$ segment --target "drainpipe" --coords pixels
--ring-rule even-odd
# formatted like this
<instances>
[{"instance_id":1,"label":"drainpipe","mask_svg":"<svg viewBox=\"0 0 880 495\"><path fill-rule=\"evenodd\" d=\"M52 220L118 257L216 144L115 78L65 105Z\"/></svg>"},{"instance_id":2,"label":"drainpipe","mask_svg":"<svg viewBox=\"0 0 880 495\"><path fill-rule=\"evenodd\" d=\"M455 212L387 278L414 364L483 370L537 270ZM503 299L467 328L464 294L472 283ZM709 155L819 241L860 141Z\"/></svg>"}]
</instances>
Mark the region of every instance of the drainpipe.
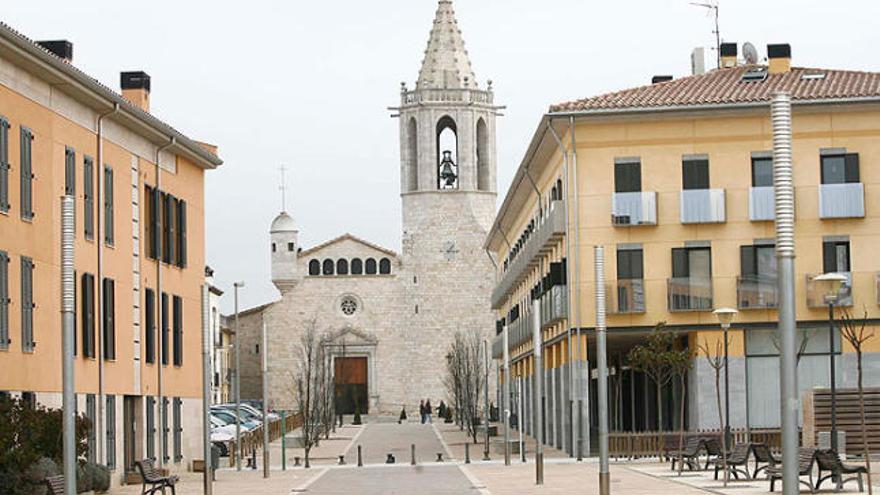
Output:
<instances>
[{"instance_id":1,"label":"drainpipe","mask_svg":"<svg viewBox=\"0 0 880 495\"><path fill-rule=\"evenodd\" d=\"M570 420L570 438L571 454L580 460L577 446L578 434L580 430L575 426L579 424L579 417L576 418L574 405L575 401L574 393L576 389L575 384L576 367L572 346L572 331L571 304L568 304L568 322L567 337L569 380L569 395L568 412ZM553 127L551 118L546 124L563 157L563 173L564 179L563 188L565 223L565 244L567 273L567 280L571 280L571 242L570 221L568 204L571 198L569 193L571 189L569 181L569 155L559 136Z\"/></svg>"},{"instance_id":2,"label":"drainpipe","mask_svg":"<svg viewBox=\"0 0 880 495\"><path fill-rule=\"evenodd\" d=\"M576 135L575 134L574 116L569 116L569 132L571 141L570 162L572 172L573 190L569 193L574 203L574 256L575 268L574 272L575 296L575 321L579 358L585 354L586 350L581 347L585 345L582 338L581 331L582 325L580 303L581 299L580 294L580 234L579 195ZM590 380L589 357L581 363L581 366L586 365L586 370L581 370L581 377L584 381L584 401L579 407L579 417L581 417L582 439L578 451L578 460L582 460L583 452L583 443L585 439L588 451L590 447L590 409L589 405L590 391Z\"/></svg>"},{"instance_id":3,"label":"drainpipe","mask_svg":"<svg viewBox=\"0 0 880 495\"><path fill-rule=\"evenodd\" d=\"M158 380L157 384L158 402L160 409L160 430L162 439L166 438L167 422L167 414L162 414L168 411L164 404L163 369L163 354L164 336L161 317L162 300L161 277L162 253L157 253L156 268L156 291L155 296L157 304L155 305L157 328L157 376ZM156 178L155 187L157 195L161 189L161 177L160 156L161 152L176 143L176 138L171 136L168 142L158 147L155 154L155 168ZM164 467L167 442L159 441L161 453L158 457L160 468ZM163 210L160 206L154 214L159 214ZM156 233L158 237L162 233Z\"/></svg>"},{"instance_id":4,"label":"drainpipe","mask_svg":"<svg viewBox=\"0 0 880 495\"><path fill-rule=\"evenodd\" d=\"M103 323L102 311L103 303L102 297L103 277L103 227L102 219L103 207L102 203L103 167L103 120L119 112L119 104L114 102L113 109L98 116L96 126L96 162L93 169L97 183L96 192L96 223L94 231L97 256L97 273L98 295L95 299L96 309L96 346L95 350L98 363L98 397L95 439L101 439L104 434L103 426L105 410L104 387ZM96 457L99 463L104 456L105 442L96 440Z\"/></svg>"}]
</instances>

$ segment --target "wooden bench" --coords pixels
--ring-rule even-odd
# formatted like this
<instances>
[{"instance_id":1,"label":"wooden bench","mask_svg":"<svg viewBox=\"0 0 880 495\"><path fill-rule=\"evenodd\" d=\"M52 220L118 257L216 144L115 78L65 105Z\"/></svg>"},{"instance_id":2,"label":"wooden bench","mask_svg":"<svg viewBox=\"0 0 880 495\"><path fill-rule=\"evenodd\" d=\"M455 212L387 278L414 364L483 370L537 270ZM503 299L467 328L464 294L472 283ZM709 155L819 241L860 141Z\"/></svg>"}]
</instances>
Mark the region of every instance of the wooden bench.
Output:
<instances>
[{"instance_id":1,"label":"wooden bench","mask_svg":"<svg viewBox=\"0 0 880 495\"><path fill-rule=\"evenodd\" d=\"M826 480L831 479L836 482L836 491L841 491L845 483L851 481L857 481L859 492L864 492L864 483L862 476L867 474L867 470L865 466L860 466L844 464L833 450L817 450L815 455L818 469L817 479L815 489L819 490L821 483ZM822 475L823 471L831 473L825 476ZM844 478L845 475L856 475L849 478Z\"/></svg>"},{"instance_id":2,"label":"wooden bench","mask_svg":"<svg viewBox=\"0 0 880 495\"><path fill-rule=\"evenodd\" d=\"M165 476L156 469L152 459L145 459L134 462L137 470L141 477L142 485L142 495L149 495L154 494L160 491L164 494L166 488L170 488L172 495L176 495L175 485L179 479L177 476Z\"/></svg>"},{"instance_id":3,"label":"wooden bench","mask_svg":"<svg viewBox=\"0 0 880 495\"><path fill-rule=\"evenodd\" d=\"M809 476L809 482L799 479L799 483L806 485L809 489L811 494L815 492L812 480L813 467L816 457L814 448L799 448L799 457L798 476ZM781 464L777 464L767 468L766 472L770 481L770 491L775 492L775 482L782 480L783 476L782 472L783 468Z\"/></svg>"},{"instance_id":4,"label":"wooden bench","mask_svg":"<svg viewBox=\"0 0 880 495\"><path fill-rule=\"evenodd\" d=\"M50 495L64 495L65 487L65 478L61 475L56 476L51 476L46 478L45 481Z\"/></svg>"}]
</instances>

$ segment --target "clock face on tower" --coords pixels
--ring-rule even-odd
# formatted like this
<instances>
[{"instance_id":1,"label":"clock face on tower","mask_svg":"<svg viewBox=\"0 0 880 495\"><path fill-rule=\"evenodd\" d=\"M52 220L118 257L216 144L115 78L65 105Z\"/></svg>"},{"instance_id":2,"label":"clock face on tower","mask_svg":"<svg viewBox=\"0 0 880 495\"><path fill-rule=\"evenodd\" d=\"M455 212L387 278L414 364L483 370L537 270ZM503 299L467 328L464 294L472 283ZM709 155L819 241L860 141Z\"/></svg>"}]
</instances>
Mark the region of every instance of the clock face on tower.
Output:
<instances>
[{"instance_id":1,"label":"clock face on tower","mask_svg":"<svg viewBox=\"0 0 880 495\"><path fill-rule=\"evenodd\" d=\"M448 241L444 243L444 246L441 252L445 255L447 261L453 261L456 255L459 251L457 250L456 245L454 241Z\"/></svg>"}]
</instances>

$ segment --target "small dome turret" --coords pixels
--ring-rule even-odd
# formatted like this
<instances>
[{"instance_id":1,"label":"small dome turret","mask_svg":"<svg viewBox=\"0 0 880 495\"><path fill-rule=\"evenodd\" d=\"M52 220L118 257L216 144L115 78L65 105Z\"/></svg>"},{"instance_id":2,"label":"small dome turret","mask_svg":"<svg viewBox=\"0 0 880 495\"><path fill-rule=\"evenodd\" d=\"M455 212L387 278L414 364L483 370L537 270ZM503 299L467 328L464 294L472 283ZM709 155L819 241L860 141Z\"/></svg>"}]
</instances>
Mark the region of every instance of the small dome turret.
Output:
<instances>
[{"instance_id":1,"label":"small dome turret","mask_svg":"<svg viewBox=\"0 0 880 495\"><path fill-rule=\"evenodd\" d=\"M299 248L297 227L293 219L288 213L282 211L273 221L270 228L271 252L271 270L273 283L281 290L295 286L298 280L297 260Z\"/></svg>"},{"instance_id":2,"label":"small dome turret","mask_svg":"<svg viewBox=\"0 0 880 495\"><path fill-rule=\"evenodd\" d=\"M295 222L293 218L286 212L281 212L273 221L270 229L270 233L283 232L293 232L297 231Z\"/></svg>"}]
</instances>

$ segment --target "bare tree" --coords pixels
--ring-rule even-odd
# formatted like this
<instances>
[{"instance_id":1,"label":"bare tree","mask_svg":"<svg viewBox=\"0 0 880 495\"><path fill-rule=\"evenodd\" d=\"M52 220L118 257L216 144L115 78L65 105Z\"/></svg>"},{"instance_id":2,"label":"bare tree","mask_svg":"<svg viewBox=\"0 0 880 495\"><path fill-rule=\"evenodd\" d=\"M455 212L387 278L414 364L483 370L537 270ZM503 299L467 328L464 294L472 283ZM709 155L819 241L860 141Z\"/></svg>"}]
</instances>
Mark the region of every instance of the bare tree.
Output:
<instances>
[{"instance_id":1,"label":"bare tree","mask_svg":"<svg viewBox=\"0 0 880 495\"><path fill-rule=\"evenodd\" d=\"M629 362L636 371L642 372L649 376L656 385L656 398L658 431L663 431L662 392L672 379L674 375L674 370L670 362L670 352L674 349L676 337L674 333L666 329L665 322L659 322L651 333L645 338L645 342L632 348L628 355Z\"/></svg>"},{"instance_id":2,"label":"bare tree","mask_svg":"<svg viewBox=\"0 0 880 495\"><path fill-rule=\"evenodd\" d=\"M874 330L867 331L868 312L865 308L863 317L858 322L848 310L843 310L840 322L841 333L843 337L855 350L857 361L857 384L859 399L859 406L861 433L863 445L863 454L865 458L867 474L868 495L873 495L870 456L866 423L866 416L863 383L863 350L864 344L875 336Z\"/></svg>"},{"instance_id":3,"label":"bare tree","mask_svg":"<svg viewBox=\"0 0 880 495\"><path fill-rule=\"evenodd\" d=\"M705 340L703 344L698 346L699 350L704 354L708 363L714 372L715 378L716 402L719 419L719 426L723 432L724 421L721 400L721 374L724 367L723 340L716 341L714 352L710 351L708 340ZM729 481L729 473L727 463L727 441L726 434L722 433L721 438L721 448L722 466L724 473L724 486L726 487Z\"/></svg>"},{"instance_id":4,"label":"bare tree","mask_svg":"<svg viewBox=\"0 0 880 495\"><path fill-rule=\"evenodd\" d=\"M326 415L327 396L329 392L327 383L328 368L325 350L324 341L317 327L317 321L313 319L306 323L295 351L297 356L297 364L291 372L292 383L298 411L302 416L303 424L301 429L305 453L305 467L310 467L310 450L317 445L323 432L327 428Z\"/></svg>"},{"instance_id":5,"label":"bare tree","mask_svg":"<svg viewBox=\"0 0 880 495\"><path fill-rule=\"evenodd\" d=\"M468 436L472 437L473 441L477 443L477 430L481 397L483 389L485 376L485 369L482 357L482 348L480 334L476 331L467 332L458 331L447 355L447 375L445 379L447 389L451 389L463 428L467 429Z\"/></svg>"},{"instance_id":6,"label":"bare tree","mask_svg":"<svg viewBox=\"0 0 880 495\"><path fill-rule=\"evenodd\" d=\"M679 440L678 449L679 453L678 470L679 477L681 476L683 467L683 455L685 432L686 390L686 378L693 365L691 349L684 347L679 349L674 348L668 351L668 360L672 369L673 376L677 378L681 392L681 396L679 406Z\"/></svg>"}]
</instances>

